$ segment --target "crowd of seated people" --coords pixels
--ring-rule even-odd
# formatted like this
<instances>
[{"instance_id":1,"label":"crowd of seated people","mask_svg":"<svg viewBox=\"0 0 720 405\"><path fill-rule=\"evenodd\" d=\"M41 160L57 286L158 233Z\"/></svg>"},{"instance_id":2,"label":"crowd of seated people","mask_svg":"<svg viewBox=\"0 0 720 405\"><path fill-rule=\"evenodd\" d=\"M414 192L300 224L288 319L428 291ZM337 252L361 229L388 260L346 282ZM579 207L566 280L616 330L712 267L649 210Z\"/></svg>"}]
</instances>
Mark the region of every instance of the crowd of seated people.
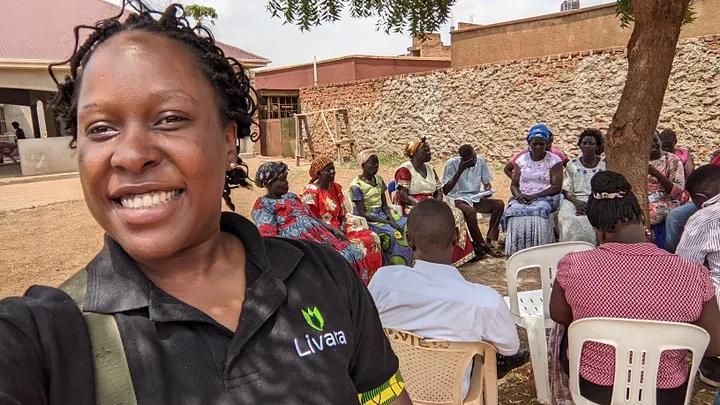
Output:
<instances>
[{"instance_id":1,"label":"crowd of seated people","mask_svg":"<svg viewBox=\"0 0 720 405\"><path fill-rule=\"evenodd\" d=\"M446 162L441 179L431 164L431 145L425 137L409 142L403 153L409 159L394 170L395 194L378 173L381 164L377 153L369 149L357 155L361 171L349 184L347 194L336 181L333 160L320 157L310 166L310 182L299 197L288 190L287 166L276 161L263 164L258 171L255 182L267 189L266 195L257 199L252 215L262 234L314 240L334 247L353 267L373 295L383 326L409 331L425 337L455 341L484 340L498 347L498 364L514 367L528 356L510 356L518 351L517 333L506 304L492 288L467 282L456 268L489 255L507 257L522 249L558 241L585 241L598 246L594 250L568 255L560 262L551 302L551 317L558 323L550 334L552 390L555 404L569 403L566 328L576 319L591 317L611 317L693 323L707 329L712 339L701 365L701 380L720 387L720 328L720 203L720 150L712 155L710 164L695 168L690 150L677 147L677 136L671 131L654 132L648 156L648 183L649 229L635 194L623 176L606 170L603 133L590 127L577 135L578 156L570 159L552 144L554 136L546 124L532 125L525 139L528 147L514 155L504 170L511 179L511 198L507 203L493 198L492 171L471 145L464 145ZM595 343L583 354L580 371L582 394L600 403L609 403L614 371L607 347ZM688 382L684 352L668 352L662 356L658 386L659 403L680 403ZM477 214L489 215L488 231L484 234L479 228ZM499 229L505 230L504 253Z\"/></svg>"}]
</instances>

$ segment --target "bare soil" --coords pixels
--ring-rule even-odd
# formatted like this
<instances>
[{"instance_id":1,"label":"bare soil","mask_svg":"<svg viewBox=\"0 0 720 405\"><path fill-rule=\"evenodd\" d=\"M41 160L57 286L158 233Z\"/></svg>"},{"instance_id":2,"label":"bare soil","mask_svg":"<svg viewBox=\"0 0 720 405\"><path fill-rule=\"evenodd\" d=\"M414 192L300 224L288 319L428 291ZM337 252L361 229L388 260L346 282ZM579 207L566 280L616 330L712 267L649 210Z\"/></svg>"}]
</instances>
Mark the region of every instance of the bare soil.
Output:
<instances>
[{"instance_id":1,"label":"bare soil","mask_svg":"<svg viewBox=\"0 0 720 405\"><path fill-rule=\"evenodd\" d=\"M102 245L103 232L91 216L83 200L79 181L74 178L39 182L0 185L0 297L20 295L29 287L36 284L56 286L91 260ZM499 380L500 404L537 404L530 362ZM493 287L502 294L506 294L504 259L491 258L463 266L460 270L468 280ZM237 206L237 212L247 216L253 203L263 190L235 190L232 197ZM290 181L292 190L299 193L307 181L307 163L297 168L291 160L285 160L291 168ZM336 181L345 186L360 172L355 165L350 163L337 165ZM692 404L711 405L715 390L698 381ZM495 167L496 178L493 187L499 191L496 197L506 200L509 196L509 180ZM392 171L399 161L382 159L381 175L387 180L392 177ZM521 289L538 288L537 279L521 280ZM254 158L248 161L252 174L265 159ZM527 350L527 343L524 331L520 330L522 344Z\"/></svg>"}]
</instances>

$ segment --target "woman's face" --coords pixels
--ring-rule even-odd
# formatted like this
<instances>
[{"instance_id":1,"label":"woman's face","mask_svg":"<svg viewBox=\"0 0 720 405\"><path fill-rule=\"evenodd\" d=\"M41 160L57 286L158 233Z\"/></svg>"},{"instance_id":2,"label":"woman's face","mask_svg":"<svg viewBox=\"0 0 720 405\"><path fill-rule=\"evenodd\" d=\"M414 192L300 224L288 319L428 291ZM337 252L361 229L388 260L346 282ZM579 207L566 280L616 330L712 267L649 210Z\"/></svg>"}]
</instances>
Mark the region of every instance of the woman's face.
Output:
<instances>
[{"instance_id":1,"label":"woman's face","mask_svg":"<svg viewBox=\"0 0 720 405\"><path fill-rule=\"evenodd\" d=\"M658 135L654 135L652 139L650 158L653 160L660 158L662 154L660 137Z\"/></svg>"},{"instance_id":2,"label":"woman's face","mask_svg":"<svg viewBox=\"0 0 720 405\"><path fill-rule=\"evenodd\" d=\"M100 226L136 260L142 262L162 259L205 242L219 234L220 199L226 170L235 157L235 126L221 123L214 89L198 68L198 60L180 43L157 34L131 32L117 35L99 46L89 60L83 72L78 97L78 157L80 177L88 208Z\"/></svg>"},{"instance_id":3,"label":"woman's face","mask_svg":"<svg viewBox=\"0 0 720 405\"><path fill-rule=\"evenodd\" d=\"M431 154L431 150L430 146L428 142L424 142L422 146L420 147L416 153L415 158L416 159L420 162L426 163L431 161L432 156Z\"/></svg>"},{"instance_id":4,"label":"woman's face","mask_svg":"<svg viewBox=\"0 0 720 405\"><path fill-rule=\"evenodd\" d=\"M531 153L535 156L542 156L546 151L548 146L548 142L544 139L540 137L536 137L531 139L529 143L529 148Z\"/></svg>"},{"instance_id":5,"label":"woman's face","mask_svg":"<svg viewBox=\"0 0 720 405\"><path fill-rule=\"evenodd\" d=\"M377 174L379 170L379 160L377 156L378 155L372 154L368 159L362 166L363 170L369 175L373 176Z\"/></svg>"},{"instance_id":6,"label":"woman's face","mask_svg":"<svg viewBox=\"0 0 720 405\"><path fill-rule=\"evenodd\" d=\"M266 187L269 195L276 197L280 197L286 194L289 190L289 183L287 177L287 173L283 173L283 174L270 184Z\"/></svg>"},{"instance_id":7,"label":"woman's face","mask_svg":"<svg viewBox=\"0 0 720 405\"><path fill-rule=\"evenodd\" d=\"M581 139L580 146L581 151L584 156L595 156L598 151L598 145L596 139L592 136L586 136Z\"/></svg>"},{"instance_id":8,"label":"woman's face","mask_svg":"<svg viewBox=\"0 0 720 405\"><path fill-rule=\"evenodd\" d=\"M334 182L335 178L335 170L334 163L330 163L321 170L318 174L318 182L328 184Z\"/></svg>"}]
</instances>

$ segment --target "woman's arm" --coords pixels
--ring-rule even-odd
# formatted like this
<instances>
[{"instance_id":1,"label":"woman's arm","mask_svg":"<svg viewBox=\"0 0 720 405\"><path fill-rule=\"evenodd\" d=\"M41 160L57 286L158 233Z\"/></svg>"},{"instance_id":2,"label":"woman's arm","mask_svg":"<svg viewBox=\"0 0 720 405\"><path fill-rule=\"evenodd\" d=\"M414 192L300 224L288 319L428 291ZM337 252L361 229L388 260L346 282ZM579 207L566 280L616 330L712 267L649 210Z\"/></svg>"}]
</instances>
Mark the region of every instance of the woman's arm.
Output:
<instances>
[{"instance_id":1,"label":"woman's arm","mask_svg":"<svg viewBox=\"0 0 720 405\"><path fill-rule=\"evenodd\" d=\"M700 317L694 324L703 328L710 334L710 341L705 353L707 357L720 355L720 312L716 298L714 296L704 304Z\"/></svg>"},{"instance_id":2,"label":"woman's arm","mask_svg":"<svg viewBox=\"0 0 720 405\"><path fill-rule=\"evenodd\" d=\"M684 173L686 180L691 175L695 168L695 165L693 156L691 151L688 147L688 158L684 165Z\"/></svg>"},{"instance_id":3,"label":"woman's arm","mask_svg":"<svg viewBox=\"0 0 720 405\"><path fill-rule=\"evenodd\" d=\"M565 297L564 291L557 281L555 281L551 294L549 309L551 318L557 323L567 327L572 323L573 319L572 311Z\"/></svg>"},{"instance_id":4,"label":"woman's arm","mask_svg":"<svg viewBox=\"0 0 720 405\"><path fill-rule=\"evenodd\" d=\"M399 200L402 204L410 206L418 204L416 199L409 195L409 191L404 187L399 185L396 191L398 195Z\"/></svg>"},{"instance_id":5,"label":"woman's arm","mask_svg":"<svg viewBox=\"0 0 720 405\"><path fill-rule=\"evenodd\" d=\"M653 166L649 164L649 174L657 179L660 184L665 192L665 193L670 194L673 188L673 182L668 179L664 174L659 171Z\"/></svg>"},{"instance_id":6,"label":"woman's arm","mask_svg":"<svg viewBox=\"0 0 720 405\"><path fill-rule=\"evenodd\" d=\"M252 220L258 228L259 232L262 236L277 236L279 231L277 225L277 221L274 209L264 202L260 197L256 202L251 213Z\"/></svg>"},{"instance_id":7,"label":"woman's arm","mask_svg":"<svg viewBox=\"0 0 720 405\"><path fill-rule=\"evenodd\" d=\"M503 173L509 178L512 179L513 177L513 172L515 167L514 163L510 162L507 162L503 169Z\"/></svg>"},{"instance_id":8,"label":"woman's arm","mask_svg":"<svg viewBox=\"0 0 720 405\"><path fill-rule=\"evenodd\" d=\"M513 168L511 171L511 193L514 197L519 199L522 195L520 188L521 169L516 164L512 164Z\"/></svg>"}]
</instances>

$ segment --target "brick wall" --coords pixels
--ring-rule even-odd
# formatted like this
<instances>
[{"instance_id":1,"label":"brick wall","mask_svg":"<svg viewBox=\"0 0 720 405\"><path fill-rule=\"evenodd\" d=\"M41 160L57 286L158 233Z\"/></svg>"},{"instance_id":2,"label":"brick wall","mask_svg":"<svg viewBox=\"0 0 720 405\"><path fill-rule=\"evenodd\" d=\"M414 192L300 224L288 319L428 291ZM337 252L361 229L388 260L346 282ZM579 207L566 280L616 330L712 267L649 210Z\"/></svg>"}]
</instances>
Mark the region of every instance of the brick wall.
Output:
<instances>
[{"instance_id":1,"label":"brick wall","mask_svg":"<svg viewBox=\"0 0 720 405\"><path fill-rule=\"evenodd\" d=\"M602 5L583 8L576 10L481 26L461 24L458 30L451 32L452 52L452 67L461 67L502 61L544 56L579 51L612 47L624 47L628 42L632 28L623 29L620 25L616 12L615 1ZM694 4L695 20L682 28L681 38L689 38L720 34L720 0L696 0Z\"/></svg>"},{"instance_id":2,"label":"brick wall","mask_svg":"<svg viewBox=\"0 0 720 405\"><path fill-rule=\"evenodd\" d=\"M616 109L623 87L627 69L625 51L620 48L606 49L469 67L302 89L300 93L302 108L305 112L327 108L349 108L352 130L360 149L371 147L386 153L401 153L406 141L421 135L428 135L438 159L454 154L460 144L471 143L494 163L503 163L515 151L524 146L524 135L533 123L547 122L557 137L557 144L571 155L577 155L576 137L584 127L607 128ZM659 124L659 128L672 127L678 132L680 146L690 146L698 154L697 161L704 162L713 150L720 148L720 35L680 41L675 62ZM322 130L317 130L315 137L318 151L333 156L334 152ZM644 159L645 152L629 151Z\"/></svg>"}]
</instances>

